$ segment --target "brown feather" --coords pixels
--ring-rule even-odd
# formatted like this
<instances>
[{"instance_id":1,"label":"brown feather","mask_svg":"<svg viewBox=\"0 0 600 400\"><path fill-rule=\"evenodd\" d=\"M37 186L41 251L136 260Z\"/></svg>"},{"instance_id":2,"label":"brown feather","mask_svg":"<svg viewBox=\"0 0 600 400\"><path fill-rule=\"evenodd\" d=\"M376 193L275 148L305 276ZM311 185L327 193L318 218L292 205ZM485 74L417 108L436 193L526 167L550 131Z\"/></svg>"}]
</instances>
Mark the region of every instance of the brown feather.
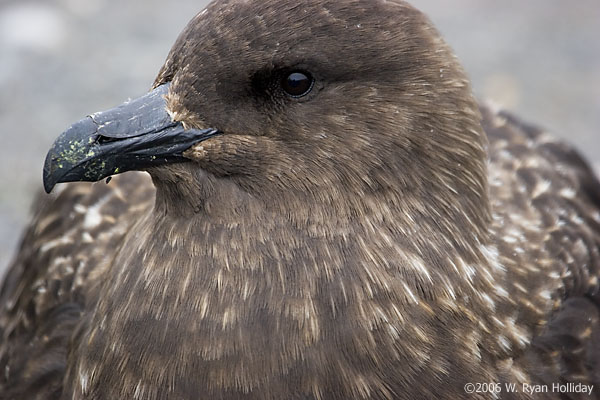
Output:
<instances>
[{"instance_id":1,"label":"brown feather","mask_svg":"<svg viewBox=\"0 0 600 400\"><path fill-rule=\"evenodd\" d=\"M41 200L1 292L0 399L116 399L363 399L496 398L490 391L467 395L465 383L515 383L519 392L499 392L498 397L519 399L559 397L559 392L535 395L522 391L522 384L598 384L600 234L600 184L576 151L507 113L476 105L464 72L446 44L424 16L402 1L325 0L302 3L289 0L224 0L213 3L190 22L176 42L154 85L171 82L167 103L172 118L191 128L217 127L223 134L199 143L184 154L192 162L149 168L152 181L143 173L126 173L108 184L69 184L53 197ZM280 70L299 65L316 76L314 92L300 100L284 97L273 80Z\"/></svg>"}]
</instances>

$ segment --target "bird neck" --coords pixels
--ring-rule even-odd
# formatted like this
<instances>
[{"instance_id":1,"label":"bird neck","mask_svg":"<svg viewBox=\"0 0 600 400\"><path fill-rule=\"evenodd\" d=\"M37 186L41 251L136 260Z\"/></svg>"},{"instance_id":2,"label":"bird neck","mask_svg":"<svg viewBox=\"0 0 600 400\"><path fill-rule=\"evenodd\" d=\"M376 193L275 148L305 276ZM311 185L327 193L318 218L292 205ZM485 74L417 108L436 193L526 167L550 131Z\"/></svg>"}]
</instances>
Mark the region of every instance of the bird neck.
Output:
<instances>
[{"instance_id":1,"label":"bird neck","mask_svg":"<svg viewBox=\"0 0 600 400\"><path fill-rule=\"evenodd\" d=\"M402 302L434 301L439 298L456 300L458 293L468 296L478 293L496 292L496 276L502 275L502 268L497 260L497 252L489 237L489 208L484 194L475 199L453 193L430 197L427 202L415 197L422 194L379 192L354 196L335 197L328 195L336 190L320 191L319 196L311 196L310 192L296 193L292 192L280 193L276 201L269 199L268 192L261 197L245 192L229 180L207 177L201 190L194 189L204 195L193 208L188 205L174 207L173 193L181 190L181 185L158 183L156 205L145 230L153 233L142 250L146 256L178 261L180 265L158 266L178 280L186 270L201 271L204 276L223 277L223 270L238 284L253 285L258 280L278 285L280 292L270 287L269 292L285 296L288 290L303 296L305 289L333 279L346 279L352 275L357 285L383 285L396 281L403 296ZM239 285L228 294L241 296L246 289ZM215 283L203 281L207 286Z\"/></svg>"},{"instance_id":2,"label":"bird neck","mask_svg":"<svg viewBox=\"0 0 600 400\"><path fill-rule=\"evenodd\" d=\"M353 384L364 366L383 363L393 354L394 364L389 373L407 375L399 381L413 381L427 373L426 380L438 380L450 370L470 371L470 375L484 380L476 360L482 357L473 341L481 341L482 331L494 325L488 321L496 304L495 279L497 272L494 250L482 242L463 243L464 238L432 234L434 222L415 223L416 214L364 197L380 207L370 209L366 204L352 219L316 204L309 215L300 216L288 209L285 213L248 194L233 191L228 198L215 198L193 213L183 212L171 213L160 200L160 185L156 206L128 234L107 277L96 310L84 331L79 370L93 370L96 355L101 353L103 365L120 367L104 369L100 378L113 383L115 393L127 393L129 378L118 371L141 371L135 379L159 391L166 387L184 387L192 393L220 393L242 381L249 387L262 387L266 393L287 393L286 381L302 382L342 388ZM450 358L432 348L431 343L446 343L457 352ZM139 361L159 362L162 371L158 380ZM158 348L167 351L170 363L160 364ZM226 185L213 193L238 190ZM484 343L486 351L493 351L495 343ZM287 376L283 381L279 372L284 370ZM341 369L348 374L331 373Z\"/></svg>"},{"instance_id":3,"label":"bird neck","mask_svg":"<svg viewBox=\"0 0 600 400\"><path fill-rule=\"evenodd\" d=\"M155 207L148 221L147 232L155 232L155 243L149 240L145 249L148 254L164 253L167 243L176 258L188 258L193 264L187 268L212 270L226 265L232 271L273 264L271 269L260 268L264 274L277 272L281 279L295 279L299 263L310 262L316 274L306 279L319 279L317 264L342 271L357 268L381 269L407 279L408 287L426 293L427 298L436 298L443 286L440 282L453 282L454 291L468 291L479 284L489 286L489 276L493 276L498 268L489 234L490 214L484 172L476 190L464 191L453 189L449 182L427 176L427 185L409 185L401 191L394 187L363 188L355 195L346 188L317 188L313 190L289 190L272 193L268 191L249 192L230 179L217 177L200 171L192 173L193 169L180 169L177 174L152 175L157 189ZM219 248L220 257L203 264L198 257L206 257ZM309 261L305 258L307 249L314 252ZM382 182L392 178L380 176Z\"/></svg>"}]
</instances>

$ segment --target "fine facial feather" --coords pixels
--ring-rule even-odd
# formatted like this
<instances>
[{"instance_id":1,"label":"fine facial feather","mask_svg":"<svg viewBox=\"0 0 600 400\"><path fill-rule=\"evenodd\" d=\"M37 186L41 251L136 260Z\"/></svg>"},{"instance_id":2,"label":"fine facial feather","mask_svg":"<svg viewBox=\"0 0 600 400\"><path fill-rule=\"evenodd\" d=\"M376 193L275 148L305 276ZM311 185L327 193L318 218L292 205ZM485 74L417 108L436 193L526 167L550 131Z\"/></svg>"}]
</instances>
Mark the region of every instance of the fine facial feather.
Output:
<instances>
[{"instance_id":1,"label":"fine facial feather","mask_svg":"<svg viewBox=\"0 0 600 400\"><path fill-rule=\"evenodd\" d=\"M507 114L477 107L463 72L445 44L423 16L402 2L321 1L309 3L301 10L289 1L216 2L197 16L181 34L154 85L171 82L168 105L171 116L191 128L217 127L225 133L197 144L185 154L193 162L150 168L154 186L140 174L125 175L108 185L71 185L40 209L23 241L23 246L3 287L0 359L4 368L0 398L92 398L172 398L343 399L462 398L465 382L549 383L564 382L597 383L596 352L591 344L599 335L597 300L600 232L599 182L574 151ZM298 63L316 76L316 94L297 102L284 98L270 86L273 72ZM354 45L346 48L330 39L346 35Z\"/></svg>"}]
</instances>

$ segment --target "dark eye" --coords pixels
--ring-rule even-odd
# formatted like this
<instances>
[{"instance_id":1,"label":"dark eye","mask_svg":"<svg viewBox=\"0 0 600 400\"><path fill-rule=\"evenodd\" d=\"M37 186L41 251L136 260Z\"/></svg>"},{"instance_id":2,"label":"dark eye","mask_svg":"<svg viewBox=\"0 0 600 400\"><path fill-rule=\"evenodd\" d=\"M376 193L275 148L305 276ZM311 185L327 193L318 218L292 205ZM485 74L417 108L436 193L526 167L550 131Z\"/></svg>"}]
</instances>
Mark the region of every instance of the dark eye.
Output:
<instances>
[{"instance_id":1,"label":"dark eye","mask_svg":"<svg viewBox=\"0 0 600 400\"><path fill-rule=\"evenodd\" d=\"M281 85L284 91L289 95L296 98L304 96L310 92L313 88L314 80L310 74L302 72L296 71L288 74L282 79Z\"/></svg>"}]
</instances>

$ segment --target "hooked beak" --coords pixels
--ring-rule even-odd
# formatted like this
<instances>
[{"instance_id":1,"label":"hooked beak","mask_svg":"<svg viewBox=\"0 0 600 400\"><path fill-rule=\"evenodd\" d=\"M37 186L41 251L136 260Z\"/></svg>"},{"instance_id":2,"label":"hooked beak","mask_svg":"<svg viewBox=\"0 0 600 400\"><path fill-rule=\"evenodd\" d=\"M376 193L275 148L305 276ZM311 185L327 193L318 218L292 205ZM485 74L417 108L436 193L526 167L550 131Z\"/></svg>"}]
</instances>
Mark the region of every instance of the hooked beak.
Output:
<instances>
[{"instance_id":1,"label":"hooked beak","mask_svg":"<svg viewBox=\"0 0 600 400\"><path fill-rule=\"evenodd\" d=\"M115 108L93 114L74 124L57 138L46 156L43 173L44 188L48 194L57 183L77 181L97 181L109 176L132 170L140 170L164 164L189 161L181 154L194 144L221 133L215 129L184 129L182 123L173 121L167 110L164 95L168 93L169 83L159 86L142 97L127 102Z\"/></svg>"}]
</instances>

